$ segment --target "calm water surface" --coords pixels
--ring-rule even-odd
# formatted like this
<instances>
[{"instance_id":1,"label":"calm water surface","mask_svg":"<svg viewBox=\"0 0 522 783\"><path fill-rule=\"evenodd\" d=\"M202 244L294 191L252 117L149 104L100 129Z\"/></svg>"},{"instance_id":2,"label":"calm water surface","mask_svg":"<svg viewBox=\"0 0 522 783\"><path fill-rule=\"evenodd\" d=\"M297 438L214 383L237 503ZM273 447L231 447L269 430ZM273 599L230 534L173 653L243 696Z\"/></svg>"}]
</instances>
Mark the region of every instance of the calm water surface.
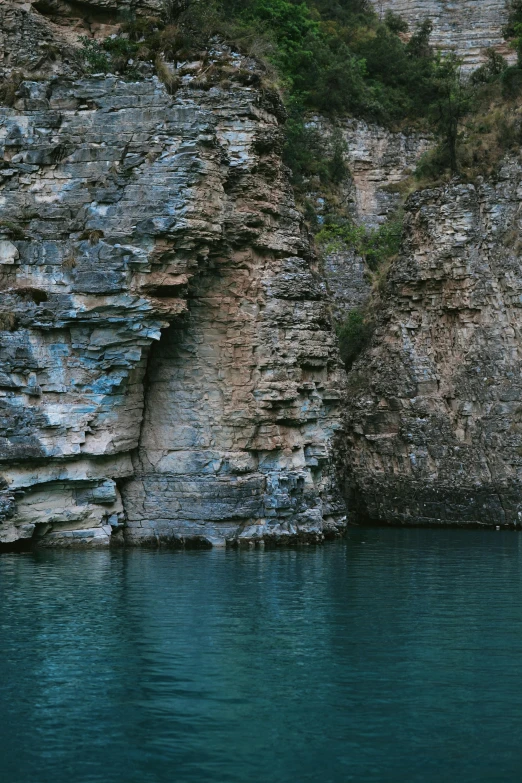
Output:
<instances>
[{"instance_id":1,"label":"calm water surface","mask_svg":"<svg viewBox=\"0 0 522 783\"><path fill-rule=\"evenodd\" d=\"M354 530L345 542L317 548L260 552L55 552L0 556L0 780L4 783L342 783L346 781L392 783L519 783L522 779L522 534L493 532Z\"/></svg>"}]
</instances>

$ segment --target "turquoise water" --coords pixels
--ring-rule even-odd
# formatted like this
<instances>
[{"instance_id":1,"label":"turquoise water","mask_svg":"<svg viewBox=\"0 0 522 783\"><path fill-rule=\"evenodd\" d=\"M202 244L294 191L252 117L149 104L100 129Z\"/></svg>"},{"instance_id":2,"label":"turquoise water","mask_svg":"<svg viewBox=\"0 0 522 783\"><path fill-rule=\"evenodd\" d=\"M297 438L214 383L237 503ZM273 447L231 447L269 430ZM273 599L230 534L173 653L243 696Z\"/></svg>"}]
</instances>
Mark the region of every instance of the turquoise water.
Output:
<instances>
[{"instance_id":1,"label":"turquoise water","mask_svg":"<svg viewBox=\"0 0 522 783\"><path fill-rule=\"evenodd\" d=\"M342 783L349 781L388 783L506 783L522 781L522 534L505 532L353 529L346 542L296 550L229 552L49 552L0 555L0 780L4 783Z\"/></svg>"}]
</instances>

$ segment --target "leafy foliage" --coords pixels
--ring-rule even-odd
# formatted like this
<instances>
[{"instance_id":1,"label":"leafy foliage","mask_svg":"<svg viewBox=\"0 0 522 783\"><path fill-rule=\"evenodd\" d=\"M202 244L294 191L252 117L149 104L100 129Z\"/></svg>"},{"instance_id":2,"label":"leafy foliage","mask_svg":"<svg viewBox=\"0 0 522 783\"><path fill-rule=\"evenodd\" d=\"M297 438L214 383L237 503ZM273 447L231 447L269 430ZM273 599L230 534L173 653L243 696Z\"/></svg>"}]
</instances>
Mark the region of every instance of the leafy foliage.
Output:
<instances>
[{"instance_id":1,"label":"leafy foliage","mask_svg":"<svg viewBox=\"0 0 522 783\"><path fill-rule=\"evenodd\" d=\"M316 235L316 240L326 254L351 248L359 255L363 257L368 267L374 272L386 260L391 259L399 252L403 228L402 215L398 215L374 229L365 226L348 223L341 225L329 224L322 228Z\"/></svg>"},{"instance_id":2,"label":"leafy foliage","mask_svg":"<svg viewBox=\"0 0 522 783\"><path fill-rule=\"evenodd\" d=\"M100 42L84 37L80 39L83 45L82 54L86 69L89 73L107 73L111 71L117 71L135 77L134 60L139 48L136 43L119 36L113 36Z\"/></svg>"},{"instance_id":3,"label":"leafy foliage","mask_svg":"<svg viewBox=\"0 0 522 783\"><path fill-rule=\"evenodd\" d=\"M499 79L508 67L507 61L498 52L493 49L486 50L486 62L474 71L471 75L470 81L472 85L481 85L494 82Z\"/></svg>"},{"instance_id":4,"label":"leafy foliage","mask_svg":"<svg viewBox=\"0 0 522 783\"><path fill-rule=\"evenodd\" d=\"M323 186L336 186L343 178L342 153L325 147L324 142L306 119L316 113L333 118L344 115L356 116L396 128L408 124L419 124L436 132L440 139L439 149L424 165L423 173L432 176L448 171L452 175L459 171L458 143L461 122L472 106L474 93L465 86L460 76L460 61L453 55L444 57L434 52L430 44L432 23L426 19L406 40L403 35L408 27L400 17L389 12L380 20L367 0L200 0L194 0L180 15L177 24L200 42L212 30L247 53L260 52L275 69L284 93L289 114L285 159L293 173L293 182L302 203L307 184L314 180ZM481 77L489 82L503 72L503 63L491 54Z\"/></svg>"},{"instance_id":5,"label":"leafy foliage","mask_svg":"<svg viewBox=\"0 0 522 783\"><path fill-rule=\"evenodd\" d=\"M441 163L456 172L458 123L467 105L460 89L457 60L435 55L430 45L431 23L427 19L406 41L401 37L406 29L404 20L390 12L381 21L368 0L177 0L170 1L162 18L128 18L122 26L123 35L98 42L84 38L84 61L89 72L117 71L130 77L138 76L137 63L141 60L155 62L157 71L172 93L177 87L165 62L177 62L200 55L214 34L242 51L265 60L267 77L276 81L283 92L289 115L285 159L293 173L293 185L304 194L308 181L315 178L322 186L339 184L346 173L341 148L336 141L333 149L327 148L307 119L315 113L333 118L347 114L393 126L409 123L429 123L439 131L445 147L445 155L440 155Z\"/></svg>"},{"instance_id":6,"label":"leafy foliage","mask_svg":"<svg viewBox=\"0 0 522 783\"><path fill-rule=\"evenodd\" d=\"M406 44L399 35L407 28L401 17L388 13L382 22L366 0L236 0L192 0L187 9L179 14L177 25L192 36L194 45L201 44L204 37L216 33L248 53L262 51L267 59L276 67L288 98L304 112L315 111L328 115L347 113L387 123L426 117L427 107L436 88L434 77L435 57L428 43L432 25L426 21Z\"/></svg>"},{"instance_id":7,"label":"leafy foliage","mask_svg":"<svg viewBox=\"0 0 522 783\"><path fill-rule=\"evenodd\" d=\"M408 31L408 24L400 15L396 14L390 10L387 10L386 12L384 21L389 30L393 33L404 33Z\"/></svg>"},{"instance_id":8,"label":"leafy foliage","mask_svg":"<svg viewBox=\"0 0 522 783\"><path fill-rule=\"evenodd\" d=\"M343 323L338 326L337 332L341 357L347 370L349 370L358 356L367 346L370 340L372 332L372 328L369 321L361 310L356 308L350 311Z\"/></svg>"},{"instance_id":9,"label":"leafy foliage","mask_svg":"<svg viewBox=\"0 0 522 783\"><path fill-rule=\"evenodd\" d=\"M338 116L355 116L395 128L418 126L436 132L440 144L419 163L417 178L431 180L471 171L498 158L496 148L510 148L519 137L517 121L507 118L498 124L493 153L482 150L478 136L479 118L491 115L487 103L496 89L506 101L513 101L522 90L522 0L511 0L509 18L505 31L519 55L519 66L510 68L499 54L490 49L485 63L467 82L461 78L459 58L436 54L429 43L433 24L427 19L406 38L407 26L402 18L388 11L381 20L368 0L168 0L163 17L127 17L122 26L122 35L99 42L84 38L83 56L87 71L94 72L116 71L130 78L139 78L139 61L152 62L171 94L177 90L180 82L171 65L191 58L204 59L209 41L216 35L233 47L264 62L266 71L260 88L279 87L284 97L288 116L284 157L292 172L292 179L298 200L312 223L316 223L316 197L320 190L329 203L323 214L329 222L336 211L346 218L339 189L347 174L340 133L325 142L313 121L314 114L329 117L335 128ZM231 75L206 67L204 80L208 88L213 84L227 85ZM243 74L246 84L255 83L247 79L259 79L258 74Z\"/></svg>"},{"instance_id":10,"label":"leafy foliage","mask_svg":"<svg viewBox=\"0 0 522 783\"><path fill-rule=\"evenodd\" d=\"M432 127L438 132L439 140L437 147L426 154L417 166L416 177L426 184L456 173L472 181L478 176L492 176L507 151L515 151L522 142L522 107L519 102L522 91L522 67L509 65L498 52L491 49L486 51L485 63L466 80L459 78L459 62L453 57L441 58L439 67L440 81L438 102L432 105Z\"/></svg>"},{"instance_id":11,"label":"leafy foliage","mask_svg":"<svg viewBox=\"0 0 522 783\"><path fill-rule=\"evenodd\" d=\"M522 0L511 0L507 3L508 9L508 18L507 23L504 27L503 34L506 39L512 39L516 34L516 25L522 23Z\"/></svg>"},{"instance_id":12,"label":"leafy foliage","mask_svg":"<svg viewBox=\"0 0 522 783\"><path fill-rule=\"evenodd\" d=\"M472 94L460 77L460 61L453 53L438 60L435 75L435 81L437 88L437 96L431 105L431 115L440 138L439 151L442 161L449 169L452 175L458 173L459 167L457 151L457 146L459 131L459 124L463 116L470 108L472 100Z\"/></svg>"}]
</instances>

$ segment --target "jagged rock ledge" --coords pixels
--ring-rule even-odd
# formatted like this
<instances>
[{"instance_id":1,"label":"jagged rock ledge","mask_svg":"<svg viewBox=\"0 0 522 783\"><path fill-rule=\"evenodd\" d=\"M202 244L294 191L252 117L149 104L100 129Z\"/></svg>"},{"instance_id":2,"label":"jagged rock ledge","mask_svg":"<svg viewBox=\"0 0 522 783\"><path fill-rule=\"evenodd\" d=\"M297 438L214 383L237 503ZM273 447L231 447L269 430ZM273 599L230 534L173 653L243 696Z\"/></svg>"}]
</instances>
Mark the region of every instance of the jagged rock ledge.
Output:
<instances>
[{"instance_id":1,"label":"jagged rock ledge","mask_svg":"<svg viewBox=\"0 0 522 783\"><path fill-rule=\"evenodd\" d=\"M41 546L132 544L226 544L262 541L319 541L344 529L344 509L333 482L330 441L339 424L341 371L324 289L281 162L281 106L276 96L259 88L255 64L219 46L210 56L242 71L243 79L228 86L197 86L201 63L186 63L180 90L172 97L156 77L130 82L113 75L78 78L50 75L20 84L14 108L0 108L0 410L0 544L31 540ZM252 84L245 83L244 73L250 71Z\"/></svg>"}]
</instances>

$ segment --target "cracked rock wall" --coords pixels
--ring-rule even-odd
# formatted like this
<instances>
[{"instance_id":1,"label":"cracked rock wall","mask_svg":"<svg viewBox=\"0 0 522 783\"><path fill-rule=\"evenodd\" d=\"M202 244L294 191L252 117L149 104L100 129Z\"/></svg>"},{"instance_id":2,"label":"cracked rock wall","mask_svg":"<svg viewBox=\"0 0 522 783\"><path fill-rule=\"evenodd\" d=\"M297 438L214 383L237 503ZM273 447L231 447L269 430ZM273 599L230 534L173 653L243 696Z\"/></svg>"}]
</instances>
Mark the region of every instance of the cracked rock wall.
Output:
<instances>
[{"instance_id":1,"label":"cracked rock wall","mask_svg":"<svg viewBox=\"0 0 522 783\"><path fill-rule=\"evenodd\" d=\"M463 68L470 71L482 62L484 49L493 47L509 60L515 62L516 56L506 43L502 31L508 16L507 0L371 0L377 12L382 15L388 10L400 15L410 24L410 32L427 18L431 19L433 23L432 43L437 47L447 51L452 50L463 58Z\"/></svg>"},{"instance_id":2,"label":"cracked rock wall","mask_svg":"<svg viewBox=\"0 0 522 783\"><path fill-rule=\"evenodd\" d=\"M132 82L112 75L75 78L73 53L69 72L57 76L54 60L36 57L37 38L23 53L39 76L20 83L14 106L0 108L0 544L30 538L45 546L106 545L111 541L184 543L291 538L319 540L343 527L343 508L333 485L330 441L339 424L339 400L342 377L324 289L281 162L280 105L276 96L258 90L254 63L222 49L210 56L243 74L226 87L192 83L201 71L201 63L179 68L182 86L172 97L155 76ZM56 30L33 10L2 6L3 21L23 13L27 29ZM19 55L3 56L7 73Z\"/></svg>"},{"instance_id":3,"label":"cracked rock wall","mask_svg":"<svg viewBox=\"0 0 522 783\"><path fill-rule=\"evenodd\" d=\"M400 185L414 170L419 160L434 142L428 135L415 132L395 132L376 124L354 119L345 119L339 126L345 146L344 156L350 176L345 185L345 198L354 222L375 229L395 213L401 204ZM370 275L363 258L354 251L344 249L328 254L325 259L325 269L336 317L341 320L354 308L363 308L367 303L371 293ZM327 125L324 129L327 135L329 129Z\"/></svg>"},{"instance_id":4,"label":"cracked rock wall","mask_svg":"<svg viewBox=\"0 0 522 783\"><path fill-rule=\"evenodd\" d=\"M382 312L371 348L354 367L349 376L350 399L346 422L347 439L344 443L344 484L354 520L364 518L377 522L420 525L520 525L522 521L522 355L521 198L522 169L518 160L506 161L496 182L451 185L414 194L407 204L406 237L403 254L393 265L381 304Z\"/></svg>"}]
</instances>

